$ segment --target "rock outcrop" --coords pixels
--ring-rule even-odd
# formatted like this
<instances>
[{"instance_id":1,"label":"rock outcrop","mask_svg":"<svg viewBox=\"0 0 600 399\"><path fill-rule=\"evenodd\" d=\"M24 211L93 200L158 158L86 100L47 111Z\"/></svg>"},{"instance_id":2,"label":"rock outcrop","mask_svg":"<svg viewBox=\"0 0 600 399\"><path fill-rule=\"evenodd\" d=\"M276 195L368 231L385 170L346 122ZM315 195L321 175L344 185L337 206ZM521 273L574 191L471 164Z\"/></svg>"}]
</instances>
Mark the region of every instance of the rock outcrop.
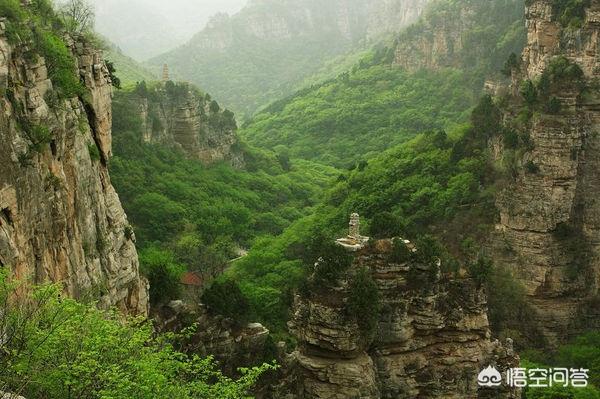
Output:
<instances>
[{"instance_id":1,"label":"rock outcrop","mask_svg":"<svg viewBox=\"0 0 600 399\"><path fill-rule=\"evenodd\" d=\"M76 298L90 297L99 300L101 307L116 306L129 313L147 314L147 281L140 277L134 239L118 196L111 184L107 166L111 153L111 77L100 52L84 41L65 42L73 60L73 74L80 77L84 87L81 95L59 96L56 84L49 77L50 64L36 49L35 43L8 40L5 22L0 22L0 267L9 269L20 279L30 278L35 282L63 282L67 294Z\"/></svg>"},{"instance_id":2,"label":"rock outcrop","mask_svg":"<svg viewBox=\"0 0 600 399\"><path fill-rule=\"evenodd\" d=\"M599 325L598 288L600 281L600 204L597 200L600 193L600 94L598 83L600 76L599 40L600 34L600 4L595 0L566 28L559 20L559 12L550 0L531 0L526 12L528 41L521 62L513 71L511 106L505 116L506 125L528 137L530 146L519 160L520 167L514 179L499 196L497 201L500 214L495 240L495 262L511 269L524 286L535 311L531 318L542 330L541 345L555 345L587 328ZM526 85L537 88L538 96L534 105L527 106L522 93ZM528 107L533 109L527 122L516 116Z\"/></svg>"},{"instance_id":3,"label":"rock outcrop","mask_svg":"<svg viewBox=\"0 0 600 399\"><path fill-rule=\"evenodd\" d=\"M240 367L249 367L261 364L266 361L270 362L278 356L277 349L272 342L269 330L259 323L250 323L241 325L232 319L218 315L211 314L205 305L201 304L194 305L178 300L163 306L153 315L158 331L181 331L191 320L196 325L194 332L186 343L185 350L202 356L213 356L219 363L221 369L228 375L235 375Z\"/></svg>"},{"instance_id":4,"label":"rock outcrop","mask_svg":"<svg viewBox=\"0 0 600 399\"><path fill-rule=\"evenodd\" d=\"M225 161L238 168L242 168L245 160L238 144L236 121L232 112L220 108L216 101L211 101L209 96L203 94L196 88L186 83L178 83L166 82L151 88L140 96L139 90L132 94L131 100L139 104L140 115L142 120L143 138L144 142L152 142L174 147L180 150L190 158L198 160L208 165L220 161Z\"/></svg>"},{"instance_id":5,"label":"rock outcrop","mask_svg":"<svg viewBox=\"0 0 600 399\"><path fill-rule=\"evenodd\" d=\"M420 251L403 239L373 241L355 252L352 264L334 286L314 288L295 298L293 319L290 326L299 343L298 349L289 359L288 398L466 398L487 397L488 392L478 391L477 376L481 370L491 364L501 369L516 366L518 359L512 352L512 348L491 340L487 316L486 298L482 289L470 278L441 276L438 263L430 264L415 261L411 254ZM373 331L367 333L361 325L361 319L369 318L371 314L352 315L348 304L352 301L353 280L363 269L375 285L380 304ZM489 397L502 398L520 397L518 392L500 388ZM401 257L396 251L404 246Z\"/></svg>"},{"instance_id":6,"label":"rock outcrop","mask_svg":"<svg viewBox=\"0 0 600 399\"><path fill-rule=\"evenodd\" d=\"M523 4L522 0L512 0L508 2L466 1L449 2L445 1L432 1L424 11L421 20L401 33L396 42L393 64L410 71L416 71L420 69L436 70L449 67L488 73L497 72L501 66L493 63L502 62L510 52L520 52L524 43L524 36L522 28ZM498 45L490 49L490 44L497 41Z\"/></svg>"}]
</instances>

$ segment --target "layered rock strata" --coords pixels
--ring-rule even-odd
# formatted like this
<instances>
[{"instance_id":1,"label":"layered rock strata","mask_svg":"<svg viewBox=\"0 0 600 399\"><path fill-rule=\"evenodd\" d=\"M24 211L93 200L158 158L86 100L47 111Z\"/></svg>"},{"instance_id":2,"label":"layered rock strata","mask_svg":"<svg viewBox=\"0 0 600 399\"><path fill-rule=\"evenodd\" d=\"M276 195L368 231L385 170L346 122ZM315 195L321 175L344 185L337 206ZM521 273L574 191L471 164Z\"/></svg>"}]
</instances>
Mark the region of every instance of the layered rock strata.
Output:
<instances>
[{"instance_id":1,"label":"layered rock strata","mask_svg":"<svg viewBox=\"0 0 600 399\"><path fill-rule=\"evenodd\" d=\"M468 278L449 278L441 275L435 265L420 264L409 259L401 260L394 257L394 245L408 245L404 241L394 244L392 240L377 240L357 251L351 267L333 287L318 289L296 297L293 318L290 326L299 343L298 349L290 358L290 373L287 378L293 388L288 392L289 398L473 398L480 397L517 398L520 393L502 388L488 392L478 390L477 378L479 371L491 364L501 370L518 364L518 359L512 352L512 348L491 340L487 316L486 298L483 290ZM376 286L380 300L380 307L374 332L366 336L357 319L368 315L351 316L348 312L348 300L352 296L350 279L365 267Z\"/></svg>"},{"instance_id":2,"label":"layered rock strata","mask_svg":"<svg viewBox=\"0 0 600 399\"><path fill-rule=\"evenodd\" d=\"M103 307L116 306L130 313L147 314L147 281L140 277L134 238L117 194L111 184L107 166L111 153L111 78L100 52L84 41L66 42L74 60L73 71L82 81L85 95L66 98L59 96L55 83L49 78L49 62L36 52L34 43L25 42L15 43L7 39L5 21L0 21L0 267L7 268L22 280L30 278L35 282L62 282L67 294L76 298L97 298Z\"/></svg>"},{"instance_id":3,"label":"layered rock strata","mask_svg":"<svg viewBox=\"0 0 600 399\"><path fill-rule=\"evenodd\" d=\"M499 264L511 269L525 288L534 309L532 319L542 331L539 344L553 346L588 328L598 326L598 290L600 274L600 204L597 200L600 190L600 94L598 83L600 76L600 61L598 45L600 33L600 4L595 0L585 9L580 28L563 26L559 20L558 11L550 0L531 1L526 13L528 40L520 65L513 71L511 108L505 116L506 125L520 129L529 138L530 148L519 160L521 167L514 179L500 194L497 202L501 219L496 227L494 260ZM519 127L517 112L525 107L521 89L529 80L539 85L542 73L560 62L576 74L578 67L582 75L574 80L567 77L555 77L547 93L539 95L537 108L524 128ZM553 111L543 103L553 101ZM506 149L499 156L508 154Z\"/></svg>"}]
</instances>

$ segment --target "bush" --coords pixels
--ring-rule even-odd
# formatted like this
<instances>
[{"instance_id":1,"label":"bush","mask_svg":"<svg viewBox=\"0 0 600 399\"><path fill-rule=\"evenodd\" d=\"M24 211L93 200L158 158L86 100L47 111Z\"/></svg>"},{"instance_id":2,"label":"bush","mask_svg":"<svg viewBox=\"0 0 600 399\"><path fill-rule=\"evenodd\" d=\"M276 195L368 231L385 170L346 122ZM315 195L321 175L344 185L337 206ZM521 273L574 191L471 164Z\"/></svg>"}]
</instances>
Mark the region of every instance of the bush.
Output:
<instances>
[{"instance_id":1,"label":"bush","mask_svg":"<svg viewBox=\"0 0 600 399\"><path fill-rule=\"evenodd\" d=\"M467 269L469 274L476 282L480 286L487 282L491 274L493 269L493 265L492 260L488 258L480 255L476 261L467 263Z\"/></svg>"},{"instance_id":2,"label":"bush","mask_svg":"<svg viewBox=\"0 0 600 399\"><path fill-rule=\"evenodd\" d=\"M54 85L59 91L63 98L70 98L78 96L83 96L85 92L85 88L80 81L76 72L76 63L70 51L62 40L53 33L38 28L35 32L38 49L45 59L49 77Z\"/></svg>"},{"instance_id":3,"label":"bush","mask_svg":"<svg viewBox=\"0 0 600 399\"><path fill-rule=\"evenodd\" d=\"M44 151L49 143L52 141L53 135L50 131L46 126L36 125L27 129L27 133L31 141L30 150L34 152L40 153Z\"/></svg>"},{"instance_id":4,"label":"bush","mask_svg":"<svg viewBox=\"0 0 600 399\"><path fill-rule=\"evenodd\" d=\"M471 119L474 128L477 133L482 135L486 138L490 138L500 131L501 125L501 113L497 106L494 104L491 96L486 95L481 98L479 103L472 112Z\"/></svg>"},{"instance_id":5,"label":"bush","mask_svg":"<svg viewBox=\"0 0 600 399\"><path fill-rule=\"evenodd\" d=\"M3 332L2 353L0 357L0 391L16 392L29 398L86 398L90 399L113 398L163 399L220 398L238 399L246 396L261 374L276 367L267 365L242 371L238 381L224 377L211 359L182 353L173 348L186 337L179 335L156 335L150 321L127 317L114 311L101 311L93 304L85 305L63 296L61 287L49 286L29 287L7 279L5 271L0 270L0 300Z\"/></svg>"},{"instance_id":6,"label":"bush","mask_svg":"<svg viewBox=\"0 0 600 399\"><path fill-rule=\"evenodd\" d=\"M402 239L394 239L393 244L392 251L389 256L389 261L395 263L402 263L406 262L410 260L412 256L412 252L403 241Z\"/></svg>"},{"instance_id":7,"label":"bush","mask_svg":"<svg viewBox=\"0 0 600 399\"><path fill-rule=\"evenodd\" d=\"M149 247L140 252L140 272L148 278L150 285L150 303L155 306L166 303L180 297L181 289L180 281L181 275L185 272L185 268L177 263L171 252L154 247Z\"/></svg>"},{"instance_id":8,"label":"bush","mask_svg":"<svg viewBox=\"0 0 600 399\"><path fill-rule=\"evenodd\" d=\"M203 303L207 305L211 311L217 314L233 319L236 324L241 325L248 321L249 304L247 299L243 294L236 282L232 280L221 281L217 280L204 292L201 299Z\"/></svg>"},{"instance_id":9,"label":"bush","mask_svg":"<svg viewBox=\"0 0 600 399\"><path fill-rule=\"evenodd\" d=\"M525 169L528 173L532 174L536 174L539 173L540 169L538 165L536 165L532 160L528 160L525 165Z\"/></svg>"},{"instance_id":10,"label":"bush","mask_svg":"<svg viewBox=\"0 0 600 399\"><path fill-rule=\"evenodd\" d=\"M321 254L315 267L314 278L316 284L320 287L335 285L343 273L347 271L351 264L352 260L351 256L346 251L344 248L332 242L331 243L327 242L321 248Z\"/></svg>"},{"instance_id":11,"label":"bush","mask_svg":"<svg viewBox=\"0 0 600 399\"><path fill-rule=\"evenodd\" d=\"M348 314L356 320L363 336L367 339L371 337L377 325L380 307L379 302L379 294L377 286L367 268L362 268L353 276L349 286L349 296L347 306Z\"/></svg>"},{"instance_id":12,"label":"bush","mask_svg":"<svg viewBox=\"0 0 600 399\"><path fill-rule=\"evenodd\" d=\"M376 213L371 221L370 226L370 235L375 238L387 238L398 237L402 234L403 228L402 222L400 218L394 214L390 212L383 212L379 213Z\"/></svg>"},{"instance_id":13,"label":"bush","mask_svg":"<svg viewBox=\"0 0 600 399\"><path fill-rule=\"evenodd\" d=\"M585 9L591 5L590 0L552 0L552 7L554 20L558 20L564 27L576 28L580 28L585 18Z\"/></svg>"},{"instance_id":14,"label":"bush","mask_svg":"<svg viewBox=\"0 0 600 399\"><path fill-rule=\"evenodd\" d=\"M538 95L537 90L535 86L532 81L528 79L523 82L520 89L520 92L523 97L525 101L528 105L532 105L536 103Z\"/></svg>"},{"instance_id":15,"label":"bush","mask_svg":"<svg viewBox=\"0 0 600 399\"><path fill-rule=\"evenodd\" d=\"M554 97L552 97L548 103L547 108L547 112L551 114L558 114L560 111L562 106L561 102L558 98Z\"/></svg>"},{"instance_id":16,"label":"bush","mask_svg":"<svg viewBox=\"0 0 600 399\"><path fill-rule=\"evenodd\" d=\"M511 76L513 70L517 69L519 66L519 60L517 55L513 52L505 62L503 66L501 71L504 75L509 76Z\"/></svg>"},{"instance_id":17,"label":"bush","mask_svg":"<svg viewBox=\"0 0 600 399\"><path fill-rule=\"evenodd\" d=\"M101 156L100 151L98 147L95 143L92 143L88 144L88 150L90 157L90 159L94 162L98 162L101 158Z\"/></svg>"}]
</instances>

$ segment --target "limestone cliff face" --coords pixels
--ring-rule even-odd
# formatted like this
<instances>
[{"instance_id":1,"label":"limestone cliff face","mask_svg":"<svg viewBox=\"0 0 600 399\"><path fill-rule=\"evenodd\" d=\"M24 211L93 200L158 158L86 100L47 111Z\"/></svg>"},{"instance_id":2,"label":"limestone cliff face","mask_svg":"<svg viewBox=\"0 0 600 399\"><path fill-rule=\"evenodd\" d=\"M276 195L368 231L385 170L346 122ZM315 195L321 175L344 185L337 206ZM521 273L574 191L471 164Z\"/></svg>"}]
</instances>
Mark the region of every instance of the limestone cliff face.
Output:
<instances>
[{"instance_id":1,"label":"limestone cliff face","mask_svg":"<svg viewBox=\"0 0 600 399\"><path fill-rule=\"evenodd\" d=\"M50 281L63 283L67 294L76 298L87 297L99 299L101 307L116 306L131 313L147 314L147 283L139 274L137 254L126 216L110 181L107 166L111 153L111 80L100 51L83 42L68 43L86 92L82 98L60 98L49 77L46 60L37 54L30 43L8 43L4 22L0 22L0 267L8 268L20 279L32 278L36 282Z\"/></svg>"},{"instance_id":2,"label":"limestone cliff face","mask_svg":"<svg viewBox=\"0 0 600 399\"><path fill-rule=\"evenodd\" d=\"M134 95L131 101L136 101L139 105L143 128L143 138L145 142L153 142L175 147L181 150L189 157L200 161L207 165L220 161L225 161L239 168L244 166L243 154L239 148L236 134L237 128L233 113L227 110L221 110L217 103L213 101L192 86L185 83L179 83L175 84L168 82L152 89L147 96L139 97Z\"/></svg>"},{"instance_id":3,"label":"limestone cliff face","mask_svg":"<svg viewBox=\"0 0 600 399\"><path fill-rule=\"evenodd\" d=\"M397 39L395 48L394 65L413 71L421 69L435 70L450 67L489 73L497 72L508 55L512 52L520 52L524 43L524 36L522 28L523 4L522 0L512 0L505 2L492 2L476 0L447 1L435 0L427 4L420 21L402 32Z\"/></svg>"},{"instance_id":4,"label":"limestone cliff face","mask_svg":"<svg viewBox=\"0 0 600 399\"><path fill-rule=\"evenodd\" d=\"M497 201L500 215L495 241L497 262L512 269L525 287L535 309L532 319L538 322L547 344L552 345L580 332L583 328L597 325L599 310L596 305L600 280L600 204L597 200L600 193L600 94L597 83L600 73L599 43L600 29L600 4L594 0L586 10L581 29L563 28L555 14L550 0L531 1L526 13L528 41L519 70L513 71L512 104L516 107L523 103L518 90L526 80L539 81L543 72L560 57L565 57L573 71L578 66L584 75L576 82L566 80L552 84L546 97L554 99L556 109L552 112L539 106L524 129L530 138L532 148L518 161L530 167L520 169L514 181L500 195ZM507 125L514 125L516 111L510 109L505 117Z\"/></svg>"},{"instance_id":5,"label":"limestone cliff face","mask_svg":"<svg viewBox=\"0 0 600 399\"><path fill-rule=\"evenodd\" d=\"M367 38L375 38L381 34L398 32L405 27L417 21L424 11L426 7L432 0L379 0L377 1L368 2L369 10L368 15Z\"/></svg>"},{"instance_id":6,"label":"limestone cliff face","mask_svg":"<svg viewBox=\"0 0 600 399\"><path fill-rule=\"evenodd\" d=\"M464 398L487 397L485 391L478 392L477 379L478 372L491 363L502 369L518 361L510 346L505 347L490 339L485 293L469 278L445 278L428 265L392 258L393 246L392 240L378 240L357 251L352 266L335 287L317 291L296 298L291 329L298 339L300 349L292 355L291 366L295 390L288 397L317 398ZM351 294L349 281L360 268L366 268L377 286L381 305L374 334L366 337L357 324L357 318L348 315L347 306ZM497 398L518 397L518 392L499 390L488 396Z\"/></svg>"}]
</instances>

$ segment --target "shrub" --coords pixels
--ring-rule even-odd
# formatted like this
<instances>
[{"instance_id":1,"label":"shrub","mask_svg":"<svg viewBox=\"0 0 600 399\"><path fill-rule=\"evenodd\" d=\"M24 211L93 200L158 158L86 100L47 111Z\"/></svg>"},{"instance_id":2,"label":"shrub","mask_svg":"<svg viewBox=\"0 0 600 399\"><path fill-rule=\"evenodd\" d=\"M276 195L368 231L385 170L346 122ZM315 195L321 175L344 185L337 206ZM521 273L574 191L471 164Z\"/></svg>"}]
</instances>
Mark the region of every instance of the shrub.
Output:
<instances>
[{"instance_id":1,"label":"shrub","mask_svg":"<svg viewBox=\"0 0 600 399\"><path fill-rule=\"evenodd\" d=\"M515 130L511 129L506 129L504 132L503 143L506 148L513 149L517 148L519 144L519 136L517 132Z\"/></svg>"},{"instance_id":2,"label":"shrub","mask_svg":"<svg viewBox=\"0 0 600 399\"><path fill-rule=\"evenodd\" d=\"M476 282L480 286L487 282L490 276L493 269L493 265L492 260L488 258L480 255L476 261L467 263L467 269L469 274Z\"/></svg>"},{"instance_id":3,"label":"shrub","mask_svg":"<svg viewBox=\"0 0 600 399\"><path fill-rule=\"evenodd\" d=\"M315 267L314 279L316 284L321 287L335 285L342 274L347 271L351 264L352 260L351 256L347 253L345 249L338 245L332 242L327 242L321 246L321 254Z\"/></svg>"},{"instance_id":4,"label":"shrub","mask_svg":"<svg viewBox=\"0 0 600 399\"><path fill-rule=\"evenodd\" d=\"M551 114L556 114L560 112L562 104L561 103L559 99L555 97L552 97L548 103L547 106L547 112Z\"/></svg>"},{"instance_id":5,"label":"shrub","mask_svg":"<svg viewBox=\"0 0 600 399\"><path fill-rule=\"evenodd\" d=\"M350 282L349 291L349 296L347 306L348 314L356 320L362 333L365 338L369 338L376 328L380 309L378 288L367 268L361 268L353 277Z\"/></svg>"},{"instance_id":6,"label":"shrub","mask_svg":"<svg viewBox=\"0 0 600 399\"><path fill-rule=\"evenodd\" d=\"M53 135L50 131L46 126L36 125L28 129L27 133L31 142L30 149L31 151L39 153L44 151L49 143L52 141Z\"/></svg>"},{"instance_id":7,"label":"shrub","mask_svg":"<svg viewBox=\"0 0 600 399\"><path fill-rule=\"evenodd\" d=\"M204 292L201 299L203 303L207 305L212 312L219 314L232 319L239 325L241 325L248 321L249 304L247 299L244 295L235 281L231 280L221 281L217 280Z\"/></svg>"},{"instance_id":8,"label":"shrub","mask_svg":"<svg viewBox=\"0 0 600 399\"><path fill-rule=\"evenodd\" d=\"M392 251L389 256L389 261L395 263L402 263L406 262L411 259L412 255L411 251L403 241L402 239L394 239L393 244Z\"/></svg>"},{"instance_id":9,"label":"shrub","mask_svg":"<svg viewBox=\"0 0 600 399\"><path fill-rule=\"evenodd\" d=\"M94 162L98 162L101 158L101 156L100 151L98 147L95 143L92 143L88 144L88 150L90 157L90 159Z\"/></svg>"},{"instance_id":10,"label":"shrub","mask_svg":"<svg viewBox=\"0 0 600 399\"><path fill-rule=\"evenodd\" d=\"M561 23L563 27L580 28L585 17L585 9L590 6L590 0L553 0L552 3L553 17Z\"/></svg>"},{"instance_id":11,"label":"shrub","mask_svg":"<svg viewBox=\"0 0 600 399\"><path fill-rule=\"evenodd\" d=\"M532 105L536 103L538 94L535 86L532 81L528 79L523 82L520 89L520 92L523 97L525 101L528 105Z\"/></svg>"},{"instance_id":12,"label":"shrub","mask_svg":"<svg viewBox=\"0 0 600 399\"><path fill-rule=\"evenodd\" d=\"M390 212L381 212L375 214L370 224L370 236L377 238L388 238L397 237L401 235L404 227L400 218L394 214Z\"/></svg>"},{"instance_id":13,"label":"shrub","mask_svg":"<svg viewBox=\"0 0 600 399\"><path fill-rule=\"evenodd\" d=\"M498 132L500 131L501 123L501 113L497 106L493 102L491 95L486 95L481 98L479 103L472 112L471 121L475 130L486 138L490 138Z\"/></svg>"},{"instance_id":14,"label":"shrub","mask_svg":"<svg viewBox=\"0 0 600 399\"><path fill-rule=\"evenodd\" d=\"M505 62L503 66L501 71L504 75L509 76L511 76L513 70L517 69L519 66L519 62L518 57L514 52L510 54L508 58Z\"/></svg>"},{"instance_id":15,"label":"shrub","mask_svg":"<svg viewBox=\"0 0 600 399\"><path fill-rule=\"evenodd\" d=\"M173 255L171 252L154 247L150 247L140 251L140 271L148 278L150 285L150 302L154 305L159 305L178 298L181 292L180 281L180 277L185 270L181 265L177 264Z\"/></svg>"},{"instance_id":16,"label":"shrub","mask_svg":"<svg viewBox=\"0 0 600 399\"><path fill-rule=\"evenodd\" d=\"M0 358L0 391L16 392L29 398L135 398L144 399L239 398L246 397L261 374L276 367L270 364L241 371L241 379L233 380L222 375L211 358L185 354L175 350L174 345L186 338L182 334L156 335L149 320L127 317L114 311L101 311L93 304L82 304L63 296L61 286L28 287L8 279L5 272L0 269L0 301L3 333L2 354Z\"/></svg>"},{"instance_id":17,"label":"shrub","mask_svg":"<svg viewBox=\"0 0 600 399\"><path fill-rule=\"evenodd\" d=\"M539 173L540 169L538 165L537 165L531 160L530 160L526 162L525 167L526 171L531 174L535 174Z\"/></svg>"},{"instance_id":18,"label":"shrub","mask_svg":"<svg viewBox=\"0 0 600 399\"><path fill-rule=\"evenodd\" d=\"M105 59L105 63L107 67L111 81L112 84L115 88L120 89L121 87L121 82L120 78L116 75L116 69L113 62L106 60Z\"/></svg>"},{"instance_id":19,"label":"shrub","mask_svg":"<svg viewBox=\"0 0 600 399\"><path fill-rule=\"evenodd\" d=\"M49 76L54 85L59 91L63 98L69 98L77 96L83 96L85 92L85 88L79 79L76 73L76 66L75 61L69 50L62 40L53 33L39 29L35 30L36 38L36 43L40 52L45 58Z\"/></svg>"}]
</instances>

